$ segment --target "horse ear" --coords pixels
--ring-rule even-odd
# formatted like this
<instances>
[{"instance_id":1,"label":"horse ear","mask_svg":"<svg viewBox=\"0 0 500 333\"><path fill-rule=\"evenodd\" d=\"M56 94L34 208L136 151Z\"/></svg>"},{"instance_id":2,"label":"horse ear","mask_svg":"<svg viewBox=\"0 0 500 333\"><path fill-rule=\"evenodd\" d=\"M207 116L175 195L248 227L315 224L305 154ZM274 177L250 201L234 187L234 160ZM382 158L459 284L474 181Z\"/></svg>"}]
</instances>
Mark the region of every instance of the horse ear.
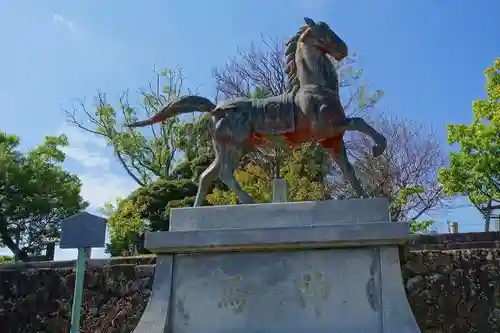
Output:
<instances>
[{"instance_id":1,"label":"horse ear","mask_svg":"<svg viewBox=\"0 0 500 333\"><path fill-rule=\"evenodd\" d=\"M317 24L314 22L315 21L307 17L304 17L304 20L307 26L312 27L313 27Z\"/></svg>"}]
</instances>

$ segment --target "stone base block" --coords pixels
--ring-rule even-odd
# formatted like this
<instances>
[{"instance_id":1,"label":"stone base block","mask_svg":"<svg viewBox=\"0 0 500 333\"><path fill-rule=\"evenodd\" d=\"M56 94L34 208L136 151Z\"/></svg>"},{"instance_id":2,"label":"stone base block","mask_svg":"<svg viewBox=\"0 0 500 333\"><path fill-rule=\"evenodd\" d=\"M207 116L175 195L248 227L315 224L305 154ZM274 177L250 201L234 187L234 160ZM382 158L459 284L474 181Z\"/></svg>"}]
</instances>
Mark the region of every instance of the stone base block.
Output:
<instances>
[{"instance_id":1,"label":"stone base block","mask_svg":"<svg viewBox=\"0 0 500 333\"><path fill-rule=\"evenodd\" d=\"M279 227L297 227L301 226L343 224L382 222L390 221L388 206L388 200L384 198L374 199L336 200L284 203L277 203L242 205L224 206L209 206L194 208L184 208L172 209L170 221L170 231L186 231L216 229L241 229Z\"/></svg>"},{"instance_id":2,"label":"stone base block","mask_svg":"<svg viewBox=\"0 0 500 333\"><path fill-rule=\"evenodd\" d=\"M135 333L172 333L294 332L391 333L420 333L407 301L401 276L397 245L407 240L408 224L388 222L388 202L383 199L359 200L331 201L307 203L289 203L176 209L172 211L171 232L153 233L146 235L146 247L158 254L158 259L152 296Z\"/></svg>"}]
</instances>

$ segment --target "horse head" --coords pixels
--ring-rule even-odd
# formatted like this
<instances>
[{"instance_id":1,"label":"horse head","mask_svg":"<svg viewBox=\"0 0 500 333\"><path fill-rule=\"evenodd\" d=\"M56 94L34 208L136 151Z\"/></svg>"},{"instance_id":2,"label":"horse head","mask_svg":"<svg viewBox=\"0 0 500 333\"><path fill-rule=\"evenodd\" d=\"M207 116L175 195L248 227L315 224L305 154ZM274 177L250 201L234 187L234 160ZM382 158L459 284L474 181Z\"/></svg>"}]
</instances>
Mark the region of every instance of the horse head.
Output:
<instances>
[{"instance_id":1,"label":"horse head","mask_svg":"<svg viewBox=\"0 0 500 333\"><path fill-rule=\"evenodd\" d=\"M348 54L348 48L345 42L324 22L314 22L311 18L304 18L307 28L300 34L299 40L306 45L315 47L318 50L331 56L338 61L344 59Z\"/></svg>"},{"instance_id":2,"label":"horse head","mask_svg":"<svg viewBox=\"0 0 500 333\"><path fill-rule=\"evenodd\" d=\"M305 24L298 31L295 36L291 37L286 44L285 55L285 72L288 77L287 88L287 92L291 93L297 90L301 84L299 77L305 72L299 73L299 69L298 65L304 61L315 74L322 75L316 71L321 67L328 72L332 71L326 68L332 65L328 55L339 61L345 58L348 54L348 48L345 42L324 22L315 22L309 18L304 18ZM337 89L337 79L335 73L331 73L335 78L331 80L333 89ZM305 65L300 65L302 70Z\"/></svg>"}]
</instances>

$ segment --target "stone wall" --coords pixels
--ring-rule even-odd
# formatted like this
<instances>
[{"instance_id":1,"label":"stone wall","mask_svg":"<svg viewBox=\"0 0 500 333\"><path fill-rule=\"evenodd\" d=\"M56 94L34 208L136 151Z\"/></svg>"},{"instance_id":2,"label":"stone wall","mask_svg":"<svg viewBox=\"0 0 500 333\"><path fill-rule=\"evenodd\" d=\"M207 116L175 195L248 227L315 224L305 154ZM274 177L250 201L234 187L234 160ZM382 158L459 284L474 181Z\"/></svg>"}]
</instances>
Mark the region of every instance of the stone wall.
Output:
<instances>
[{"instance_id":1,"label":"stone wall","mask_svg":"<svg viewBox=\"0 0 500 333\"><path fill-rule=\"evenodd\" d=\"M413 251L403 253L402 270L409 300L423 333L467 333L472 332L491 333L500 331L500 252L497 245L499 234L488 233L476 237L490 237L490 242L481 249L467 249L466 243L476 246L478 242L475 236L453 236L459 249L447 250L454 247L441 236L416 239L412 245ZM65 333L69 331L70 311L75 275L72 261L0 266L0 332L5 333ZM155 258L151 256L108 260L90 260L86 270L82 333L93 333L132 332L147 304L152 284ZM420 250L424 247L432 245L436 248L442 247L447 249Z\"/></svg>"}]
</instances>

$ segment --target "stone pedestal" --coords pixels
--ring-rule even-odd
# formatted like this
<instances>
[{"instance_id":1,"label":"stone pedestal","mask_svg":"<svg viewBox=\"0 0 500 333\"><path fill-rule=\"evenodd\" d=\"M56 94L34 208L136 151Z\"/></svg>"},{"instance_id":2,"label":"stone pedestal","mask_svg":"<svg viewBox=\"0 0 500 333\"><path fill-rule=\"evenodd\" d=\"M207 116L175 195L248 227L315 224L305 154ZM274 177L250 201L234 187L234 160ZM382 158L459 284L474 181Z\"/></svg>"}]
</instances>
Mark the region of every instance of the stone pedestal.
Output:
<instances>
[{"instance_id":1,"label":"stone pedestal","mask_svg":"<svg viewBox=\"0 0 500 333\"><path fill-rule=\"evenodd\" d=\"M397 246L404 243L409 233L409 224L389 222L388 202L384 199L353 200L245 205L173 209L171 219L171 231L146 234L146 247L158 255L152 296L135 333L239 333L272 332L301 333L306 332L323 333L420 333L406 298L401 275Z\"/></svg>"}]
</instances>

